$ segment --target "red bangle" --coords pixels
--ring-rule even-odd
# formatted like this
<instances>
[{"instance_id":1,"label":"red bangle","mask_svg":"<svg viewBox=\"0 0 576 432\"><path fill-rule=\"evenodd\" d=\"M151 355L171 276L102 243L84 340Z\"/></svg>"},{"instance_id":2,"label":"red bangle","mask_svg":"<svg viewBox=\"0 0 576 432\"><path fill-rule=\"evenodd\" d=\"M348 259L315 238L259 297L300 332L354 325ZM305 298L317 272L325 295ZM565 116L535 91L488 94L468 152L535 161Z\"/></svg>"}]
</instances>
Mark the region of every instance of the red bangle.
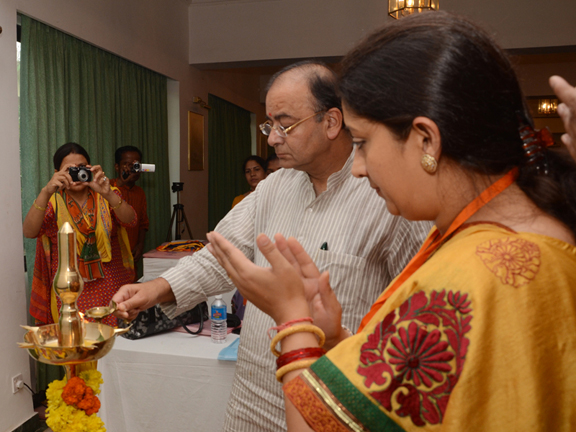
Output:
<instances>
[{"instance_id":1,"label":"red bangle","mask_svg":"<svg viewBox=\"0 0 576 432\"><path fill-rule=\"evenodd\" d=\"M272 336L270 335L270 331L275 329L278 333L283 330L297 323L306 322L314 323L313 322L313 318L309 317L303 317L305 318L295 319L287 322L279 325L279 326L269 328L267 332L269 339L272 339Z\"/></svg>"},{"instance_id":2,"label":"red bangle","mask_svg":"<svg viewBox=\"0 0 576 432\"><path fill-rule=\"evenodd\" d=\"M316 357L318 358L323 356L327 352L322 348L318 347L310 348L311 347L294 350L285 353L278 357L276 361L277 369L279 369L287 364L291 363L298 360Z\"/></svg>"}]
</instances>

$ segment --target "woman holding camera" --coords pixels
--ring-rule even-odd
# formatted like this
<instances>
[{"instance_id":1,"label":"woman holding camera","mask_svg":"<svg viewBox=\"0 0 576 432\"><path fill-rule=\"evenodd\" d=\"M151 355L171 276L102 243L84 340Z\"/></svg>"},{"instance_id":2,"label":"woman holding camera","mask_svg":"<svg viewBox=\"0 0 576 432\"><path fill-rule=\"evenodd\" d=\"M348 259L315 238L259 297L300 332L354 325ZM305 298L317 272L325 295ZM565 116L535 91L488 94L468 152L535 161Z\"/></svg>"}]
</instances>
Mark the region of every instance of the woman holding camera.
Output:
<instances>
[{"instance_id":1,"label":"woman holding camera","mask_svg":"<svg viewBox=\"0 0 576 432\"><path fill-rule=\"evenodd\" d=\"M86 284L77 304L81 312L96 306L107 306L118 288L133 281L134 270L133 261L125 228L134 226L137 222L137 217L132 207L124 201L118 189L110 187L110 183L99 165L91 166L89 155L83 147L75 143L66 143L56 151L53 158L55 173L36 198L23 223L23 233L28 238L37 238L36 253L30 305L30 314L41 324L57 322L60 305L51 288L54 276L58 268L58 251L57 232L65 222L69 222L75 231L77 240L78 268ZM116 325L116 319L110 315L103 322L109 325Z\"/></svg>"}]
</instances>

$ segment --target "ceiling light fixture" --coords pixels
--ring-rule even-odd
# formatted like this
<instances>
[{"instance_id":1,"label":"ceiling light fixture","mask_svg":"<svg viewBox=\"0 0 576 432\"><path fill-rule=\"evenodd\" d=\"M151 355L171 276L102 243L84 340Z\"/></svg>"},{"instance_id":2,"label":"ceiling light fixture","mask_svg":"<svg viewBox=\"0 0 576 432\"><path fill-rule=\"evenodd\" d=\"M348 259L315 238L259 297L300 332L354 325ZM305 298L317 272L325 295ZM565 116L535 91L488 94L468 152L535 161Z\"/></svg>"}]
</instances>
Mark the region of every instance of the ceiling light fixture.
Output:
<instances>
[{"instance_id":1,"label":"ceiling light fixture","mask_svg":"<svg viewBox=\"0 0 576 432\"><path fill-rule=\"evenodd\" d=\"M396 19L416 13L420 13L425 11L432 10L436 11L439 10L439 0L389 0L389 15Z\"/></svg>"},{"instance_id":2,"label":"ceiling light fixture","mask_svg":"<svg viewBox=\"0 0 576 432\"><path fill-rule=\"evenodd\" d=\"M552 114L556 114L558 106L558 99L538 99L538 113L541 114L551 115Z\"/></svg>"}]
</instances>

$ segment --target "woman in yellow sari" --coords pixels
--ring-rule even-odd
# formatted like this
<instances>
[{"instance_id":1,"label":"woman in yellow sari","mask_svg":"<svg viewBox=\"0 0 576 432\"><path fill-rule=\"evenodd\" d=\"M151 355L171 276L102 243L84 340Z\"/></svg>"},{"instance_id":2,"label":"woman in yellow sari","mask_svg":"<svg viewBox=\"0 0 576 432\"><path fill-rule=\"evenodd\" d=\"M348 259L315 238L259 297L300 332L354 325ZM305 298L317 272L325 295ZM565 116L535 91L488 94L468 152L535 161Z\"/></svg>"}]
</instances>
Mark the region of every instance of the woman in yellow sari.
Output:
<instances>
[{"instance_id":1,"label":"woman in yellow sari","mask_svg":"<svg viewBox=\"0 0 576 432\"><path fill-rule=\"evenodd\" d=\"M506 55L481 29L461 18L440 12L402 18L370 36L344 57L340 84L345 120L356 147L353 173L359 177L367 176L392 213L413 220L435 220L435 225L418 254L377 300L354 335L340 327L340 308L328 284L328 274L321 275L297 241L277 235L275 244L262 235L256 241L272 268L258 268L217 233L209 233L210 247L244 296L272 317L279 326L270 347L277 357L277 378L284 383L288 431L570 431L576 423L576 169L569 155L546 149L551 140L544 132L535 132L517 79Z\"/></svg>"},{"instance_id":2,"label":"woman in yellow sari","mask_svg":"<svg viewBox=\"0 0 576 432\"><path fill-rule=\"evenodd\" d=\"M77 239L78 267L85 283L83 291L77 302L80 312L96 306L107 306L119 287L133 281L134 267L125 227L136 226L137 220L133 208L123 200L119 189L110 187L110 183L99 165L90 166L90 157L84 148L75 143L66 143L56 151L53 158L55 173L41 191L31 207L23 223L24 235L29 238L37 238L36 253L29 313L41 324L57 322L60 304L52 289L52 282L58 266L57 232L65 222L69 222L75 231ZM105 317L103 322L109 325L116 325L116 317Z\"/></svg>"}]
</instances>

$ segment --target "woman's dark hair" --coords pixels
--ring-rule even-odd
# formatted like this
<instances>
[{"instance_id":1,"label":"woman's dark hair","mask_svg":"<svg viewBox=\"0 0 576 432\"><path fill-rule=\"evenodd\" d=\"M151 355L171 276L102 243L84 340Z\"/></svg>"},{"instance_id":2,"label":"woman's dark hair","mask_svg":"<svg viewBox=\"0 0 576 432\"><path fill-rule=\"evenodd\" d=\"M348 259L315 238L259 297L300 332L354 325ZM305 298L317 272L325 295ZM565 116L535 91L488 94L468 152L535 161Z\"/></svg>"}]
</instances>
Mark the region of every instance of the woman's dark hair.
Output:
<instances>
[{"instance_id":1,"label":"woman's dark hair","mask_svg":"<svg viewBox=\"0 0 576 432\"><path fill-rule=\"evenodd\" d=\"M514 167L521 169L516 183L541 209L563 222L576 234L576 171L573 162L561 152L548 151L549 175L538 175L533 167L526 163L519 132L520 118L531 120L517 77L506 54L482 29L464 18L444 12L429 12L404 18L393 22L368 36L343 59L339 87L342 98L347 107L359 116L386 126L401 140L408 138L414 118L421 116L429 118L437 124L442 138L442 156L457 162L464 169L485 175L502 175Z\"/></svg>"},{"instance_id":2,"label":"woman's dark hair","mask_svg":"<svg viewBox=\"0 0 576 432\"><path fill-rule=\"evenodd\" d=\"M53 157L54 168L58 171L60 170L60 167L64 158L70 154L78 154L84 156L86 159L88 164L90 164L90 157L87 152L83 147L78 144L73 142L70 142L63 145L57 149Z\"/></svg>"},{"instance_id":3,"label":"woman's dark hair","mask_svg":"<svg viewBox=\"0 0 576 432\"><path fill-rule=\"evenodd\" d=\"M267 164L265 160L259 156L255 155L251 155L244 160L243 165L243 172L245 172L247 163L250 161L255 161L265 172L267 168Z\"/></svg>"}]
</instances>

